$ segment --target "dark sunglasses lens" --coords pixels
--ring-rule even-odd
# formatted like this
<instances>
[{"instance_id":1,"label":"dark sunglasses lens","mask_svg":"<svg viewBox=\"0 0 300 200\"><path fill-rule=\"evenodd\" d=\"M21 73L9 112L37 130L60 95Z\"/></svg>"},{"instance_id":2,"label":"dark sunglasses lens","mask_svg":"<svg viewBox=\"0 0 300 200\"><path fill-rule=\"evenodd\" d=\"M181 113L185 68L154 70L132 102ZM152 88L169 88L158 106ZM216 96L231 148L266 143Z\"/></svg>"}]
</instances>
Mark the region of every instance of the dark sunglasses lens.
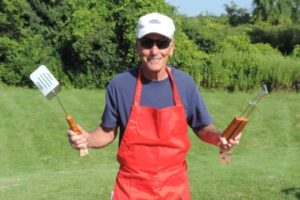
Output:
<instances>
[{"instance_id":1,"label":"dark sunglasses lens","mask_svg":"<svg viewBox=\"0 0 300 200\"><path fill-rule=\"evenodd\" d=\"M147 38L139 40L142 47L147 48L145 49L149 49L153 47L154 43L154 41L149 39L145 39Z\"/></svg>"},{"instance_id":2,"label":"dark sunglasses lens","mask_svg":"<svg viewBox=\"0 0 300 200\"><path fill-rule=\"evenodd\" d=\"M172 40L165 39L167 40L160 40L156 41L156 44L159 49L164 49L168 47L171 41Z\"/></svg>"},{"instance_id":3,"label":"dark sunglasses lens","mask_svg":"<svg viewBox=\"0 0 300 200\"><path fill-rule=\"evenodd\" d=\"M153 40L145 38L139 40L142 47L148 49L152 48L154 44L154 42L159 49L164 49L168 47L171 41L172 40L167 39L161 40Z\"/></svg>"}]
</instances>

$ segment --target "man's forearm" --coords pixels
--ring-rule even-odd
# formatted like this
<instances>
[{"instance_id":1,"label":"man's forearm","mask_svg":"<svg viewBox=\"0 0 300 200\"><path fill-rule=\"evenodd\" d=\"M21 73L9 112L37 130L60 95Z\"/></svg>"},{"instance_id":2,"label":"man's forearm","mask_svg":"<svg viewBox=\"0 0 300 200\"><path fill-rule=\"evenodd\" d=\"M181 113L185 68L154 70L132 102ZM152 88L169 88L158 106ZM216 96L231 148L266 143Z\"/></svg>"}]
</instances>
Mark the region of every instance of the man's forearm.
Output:
<instances>
[{"instance_id":1,"label":"man's forearm","mask_svg":"<svg viewBox=\"0 0 300 200\"><path fill-rule=\"evenodd\" d=\"M197 134L198 138L205 142L216 146L219 147L219 146L221 142L221 132L216 129L214 125L211 124L211 125L206 126L202 128L201 129L196 131L196 136Z\"/></svg>"},{"instance_id":2,"label":"man's forearm","mask_svg":"<svg viewBox=\"0 0 300 200\"><path fill-rule=\"evenodd\" d=\"M116 130L115 128L107 129L109 128L104 128L100 126L99 126L89 134L88 139L88 147L91 148L102 148L108 145L114 141L116 134Z\"/></svg>"}]
</instances>

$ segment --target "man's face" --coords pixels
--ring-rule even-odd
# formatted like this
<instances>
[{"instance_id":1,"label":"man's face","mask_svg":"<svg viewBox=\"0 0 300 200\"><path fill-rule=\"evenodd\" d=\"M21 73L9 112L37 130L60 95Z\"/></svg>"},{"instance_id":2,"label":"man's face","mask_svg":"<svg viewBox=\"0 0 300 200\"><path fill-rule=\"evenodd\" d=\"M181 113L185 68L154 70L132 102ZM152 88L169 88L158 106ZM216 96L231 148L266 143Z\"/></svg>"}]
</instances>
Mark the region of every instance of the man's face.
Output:
<instances>
[{"instance_id":1,"label":"man's face","mask_svg":"<svg viewBox=\"0 0 300 200\"><path fill-rule=\"evenodd\" d=\"M137 49L138 53L140 56L142 64L142 67L147 70L154 72L158 72L162 70L163 69L164 70L167 65L168 60L171 55L172 57L174 46L174 41L170 39L159 34L158 34L152 33L154 34L149 34L138 40L137 45Z\"/></svg>"}]
</instances>

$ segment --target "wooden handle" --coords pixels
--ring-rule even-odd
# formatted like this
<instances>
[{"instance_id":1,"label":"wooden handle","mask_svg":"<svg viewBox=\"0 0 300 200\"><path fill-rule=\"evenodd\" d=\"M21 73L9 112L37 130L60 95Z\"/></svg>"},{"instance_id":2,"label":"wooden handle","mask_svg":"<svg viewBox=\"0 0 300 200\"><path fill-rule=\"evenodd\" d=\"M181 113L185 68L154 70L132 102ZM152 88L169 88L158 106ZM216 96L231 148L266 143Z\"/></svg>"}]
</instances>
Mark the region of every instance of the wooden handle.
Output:
<instances>
[{"instance_id":1,"label":"wooden handle","mask_svg":"<svg viewBox=\"0 0 300 200\"><path fill-rule=\"evenodd\" d=\"M81 133L78 128L74 119L71 115L67 115L66 117L67 123L68 121L69 126L73 131L77 133L77 135L80 135Z\"/></svg>"},{"instance_id":2,"label":"wooden handle","mask_svg":"<svg viewBox=\"0 0 300 200\"><path fill-rule=\"evenodd\" d=\"M221 150L219 155L219 159L220 163L225 165L230 163L231 161L232 149L228 149L230 150Z\"/></svg>"},{"instance_id":3,"label":"wooden handle","mask_svg":"<svg viewBox=\"0 0 300 200\"><path fill-rule=\"evenodd\" d=\"M80 135L81 133L78 128L76 123L74 119L71 115L67 115L66 117L67 123L68 121L69 126L73 131L77 133L77 135ZM88 149L86 148L82 149L80 149L79 152L80 157L82 157L86 155L88 155Z\"/></svg>"},{"instance_id":4,"label":"wooden handle","mask_svg":"<svg viewBox=\"0 0 300 200\"><path fill-rule=\"evenodd\" d=\"M246 117L235 117L229 125L224 131L222 135L224 137L227 139L229 139L233 138L233 139L242 131L246 124L247 124L248 120Z\"/></svg>"},{"instance_id":5,"label":"wooden handle","mask_svg":"<svg viewBox=\"0 0 300 200\"><path fill-rule=\"evenodd\" d=\"M245 117L235 117L224 131L222 135L224 137L228 140L232 138L233 139L235 139L241 132L247 123L248 121L249 120ZM228 149L230 150L221 150L219 156L220 163L225 164L229 164L231 161L232 149Z\"/></svg>"}]
</instances>

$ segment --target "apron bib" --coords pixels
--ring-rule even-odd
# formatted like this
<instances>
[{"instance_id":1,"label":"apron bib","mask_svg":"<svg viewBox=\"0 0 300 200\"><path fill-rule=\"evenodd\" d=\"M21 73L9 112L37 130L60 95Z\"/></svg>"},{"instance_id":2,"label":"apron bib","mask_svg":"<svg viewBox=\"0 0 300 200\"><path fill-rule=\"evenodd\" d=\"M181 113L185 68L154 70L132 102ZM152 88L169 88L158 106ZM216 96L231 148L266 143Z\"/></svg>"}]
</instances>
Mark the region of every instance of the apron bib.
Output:
<instances>
[{"instance_id":1,"label":"apron bib","mask_svg":"<svg viewBox=\"0 0 300 200\"><path fill-rule=\"evenodd\" d=\"M116 180L114 191L113 200L190 200L189 184L188 180L186 163L185 159L190 146L190 142L187 133L187 126L185 110L182 104L176 87L175 82L169 69L166 69L171 81L175 105L160 109L148 107L140 106L141 90L142 86L141 77L141 70L139 70L134 100L129 119L118 151L117 158L120 165L119 171Z\"/></svg>"}]
</instances>

